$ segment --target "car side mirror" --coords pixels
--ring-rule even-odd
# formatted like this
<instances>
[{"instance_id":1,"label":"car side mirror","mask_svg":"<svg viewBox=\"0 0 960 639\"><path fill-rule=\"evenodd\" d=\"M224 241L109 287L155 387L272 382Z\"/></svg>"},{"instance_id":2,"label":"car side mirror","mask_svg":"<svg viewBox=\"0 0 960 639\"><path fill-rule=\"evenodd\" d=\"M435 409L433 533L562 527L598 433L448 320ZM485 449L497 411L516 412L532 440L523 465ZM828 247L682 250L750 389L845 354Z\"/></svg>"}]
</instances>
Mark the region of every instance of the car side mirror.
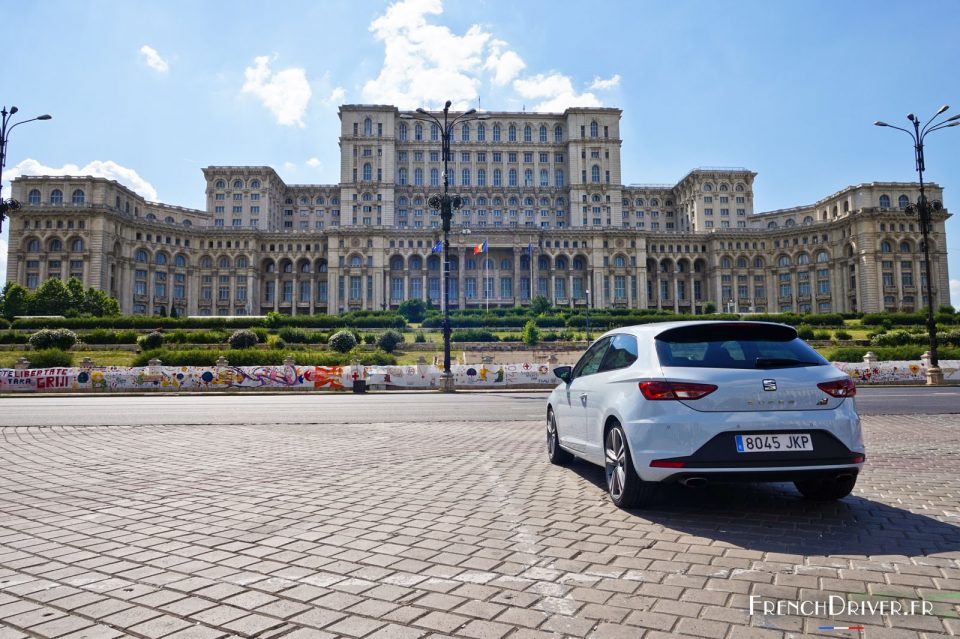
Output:
<instances>
[{"instance_id":1,"label":"car side mirror","mask_svg":"<svg viewBox=\"0 0 960 639\"><path fill-rule=\"evenodd\" d=\"M569 384L572 378L572 366L562 366L553 370L553 372L557 378L558 378Z\"/></svg>"}]
</instances>

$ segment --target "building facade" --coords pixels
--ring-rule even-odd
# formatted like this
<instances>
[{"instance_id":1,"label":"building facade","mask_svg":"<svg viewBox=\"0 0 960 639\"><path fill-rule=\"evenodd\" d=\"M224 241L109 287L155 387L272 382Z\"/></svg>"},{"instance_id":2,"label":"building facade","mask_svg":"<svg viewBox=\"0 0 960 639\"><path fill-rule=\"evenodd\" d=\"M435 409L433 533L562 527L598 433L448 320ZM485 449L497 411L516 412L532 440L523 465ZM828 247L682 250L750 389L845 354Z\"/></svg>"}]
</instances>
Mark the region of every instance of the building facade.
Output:
<instances>
[{"instance_id":1,"label":"building facade","mask_svg":"<svg viewBox=\"0 0 960 639\"><path fill-rule=\"evenodd\" d=\"M561 114L490 112L485 120L464 122L453 130L448 164L450 191L463 196L463 207L454 213L448 283L451 308L524 305L541 294L557 305L662 309L700 314L709 300L720 310L747 312L831 312L923 309L926 280L919 222L904 210L919 197L918 183L872 183L850 186L811 205L768 212L754 211L753 182L757 174L742 168L697 168L672 185L624 184L621 173L620 109L575 107ZM118 298L124 313L210 315L341 313L349 310L395 308L408 298L441 302L442 256L431 251L441 236L439 213L426 203L443 185L440 131L430 123L403 118L393 106L345 105L340 108L340 182L334 185L287 185L271 167L213 166L205 168L206 210L196 210L147 201L117 182L91 177L21 177L13 181L13 196L24 204L11 221L7 278L32 289L50 277L75 277ZM945 222L948 212L937 211L931 231L932 291L935 305L949 303ZM926 188L929 200L942 200L942 188L930 183Z\"/></svg>"}]
</instances>

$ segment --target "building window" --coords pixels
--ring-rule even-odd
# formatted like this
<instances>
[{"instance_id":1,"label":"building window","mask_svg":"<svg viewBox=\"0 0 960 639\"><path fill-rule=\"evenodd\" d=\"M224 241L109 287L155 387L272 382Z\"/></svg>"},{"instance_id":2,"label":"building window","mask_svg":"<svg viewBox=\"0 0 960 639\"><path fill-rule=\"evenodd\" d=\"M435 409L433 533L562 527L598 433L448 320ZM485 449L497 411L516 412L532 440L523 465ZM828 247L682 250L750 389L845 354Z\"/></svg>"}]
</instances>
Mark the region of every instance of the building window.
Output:
<instances>
[{"instance_id":1,"label":"building window","mask_svg":"<svg viewBox=\"0 0 960 639\"><path fill-rule=\"evenodd\" d=\"M63 195L61 190L56 189L51 192L51 199L50 197L51 204L63 204Z\"/></svg>"}]
</instances>

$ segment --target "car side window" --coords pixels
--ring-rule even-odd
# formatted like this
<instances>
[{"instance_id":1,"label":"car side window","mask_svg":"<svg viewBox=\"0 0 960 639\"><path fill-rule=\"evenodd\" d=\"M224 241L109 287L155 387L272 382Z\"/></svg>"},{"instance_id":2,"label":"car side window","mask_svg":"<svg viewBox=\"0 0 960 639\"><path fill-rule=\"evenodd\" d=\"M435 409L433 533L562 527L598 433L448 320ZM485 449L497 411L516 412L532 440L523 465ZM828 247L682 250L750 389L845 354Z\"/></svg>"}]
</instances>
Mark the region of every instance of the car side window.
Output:
<instances>
[{"instance_id":1,"label":"car side window","mask_svg":"<svg viewBox=\"0 0 960 639\"><path fill-rule=\"evenodd\" d=\"M598 371L604 355L610 343L610 338L604 338L591 346L583 355L574 368L570 380L593 374Z\"/></svg>"},{"instance_id":2,"label":"car side window","mask_svg":"<svg viewBox=\"0 0 960 639\"><path fill-rule=\"evenodd\" d=\"M632 335L622 334L618 334L613 336L597 372L602 372L616 370L628 367L636 361L638 357L638 347L636 337Z\"/></svg>"}]
</instances>

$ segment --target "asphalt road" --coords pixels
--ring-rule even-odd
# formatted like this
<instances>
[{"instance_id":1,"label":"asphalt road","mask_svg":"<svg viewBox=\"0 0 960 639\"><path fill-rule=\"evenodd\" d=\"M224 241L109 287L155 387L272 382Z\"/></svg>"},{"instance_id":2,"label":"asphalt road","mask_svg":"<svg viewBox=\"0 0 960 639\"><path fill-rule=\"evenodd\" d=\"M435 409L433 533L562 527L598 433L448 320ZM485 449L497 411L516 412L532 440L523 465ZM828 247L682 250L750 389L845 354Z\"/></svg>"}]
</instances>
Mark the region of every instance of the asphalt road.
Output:
<instances>
[{"instance_id":1,"label":"asphalt road","mask_svg":"<svg viewBox=\"0 0 960 639\"><path fill-rule=\"evenodd\" d=\"M540 420L544 413L545 392L489 392L446 395L435 393L306 394L263 394L259 393L203 395L111 395L107 396L43 395L0 398L0 426L197 425L236 424L249 425L272 424L348 424L406 422L446 422L450 421L493 422ZM960 387L860 387L856 401L862 415L920 415L960 413Z\"/></svg>"}]
</instances>

